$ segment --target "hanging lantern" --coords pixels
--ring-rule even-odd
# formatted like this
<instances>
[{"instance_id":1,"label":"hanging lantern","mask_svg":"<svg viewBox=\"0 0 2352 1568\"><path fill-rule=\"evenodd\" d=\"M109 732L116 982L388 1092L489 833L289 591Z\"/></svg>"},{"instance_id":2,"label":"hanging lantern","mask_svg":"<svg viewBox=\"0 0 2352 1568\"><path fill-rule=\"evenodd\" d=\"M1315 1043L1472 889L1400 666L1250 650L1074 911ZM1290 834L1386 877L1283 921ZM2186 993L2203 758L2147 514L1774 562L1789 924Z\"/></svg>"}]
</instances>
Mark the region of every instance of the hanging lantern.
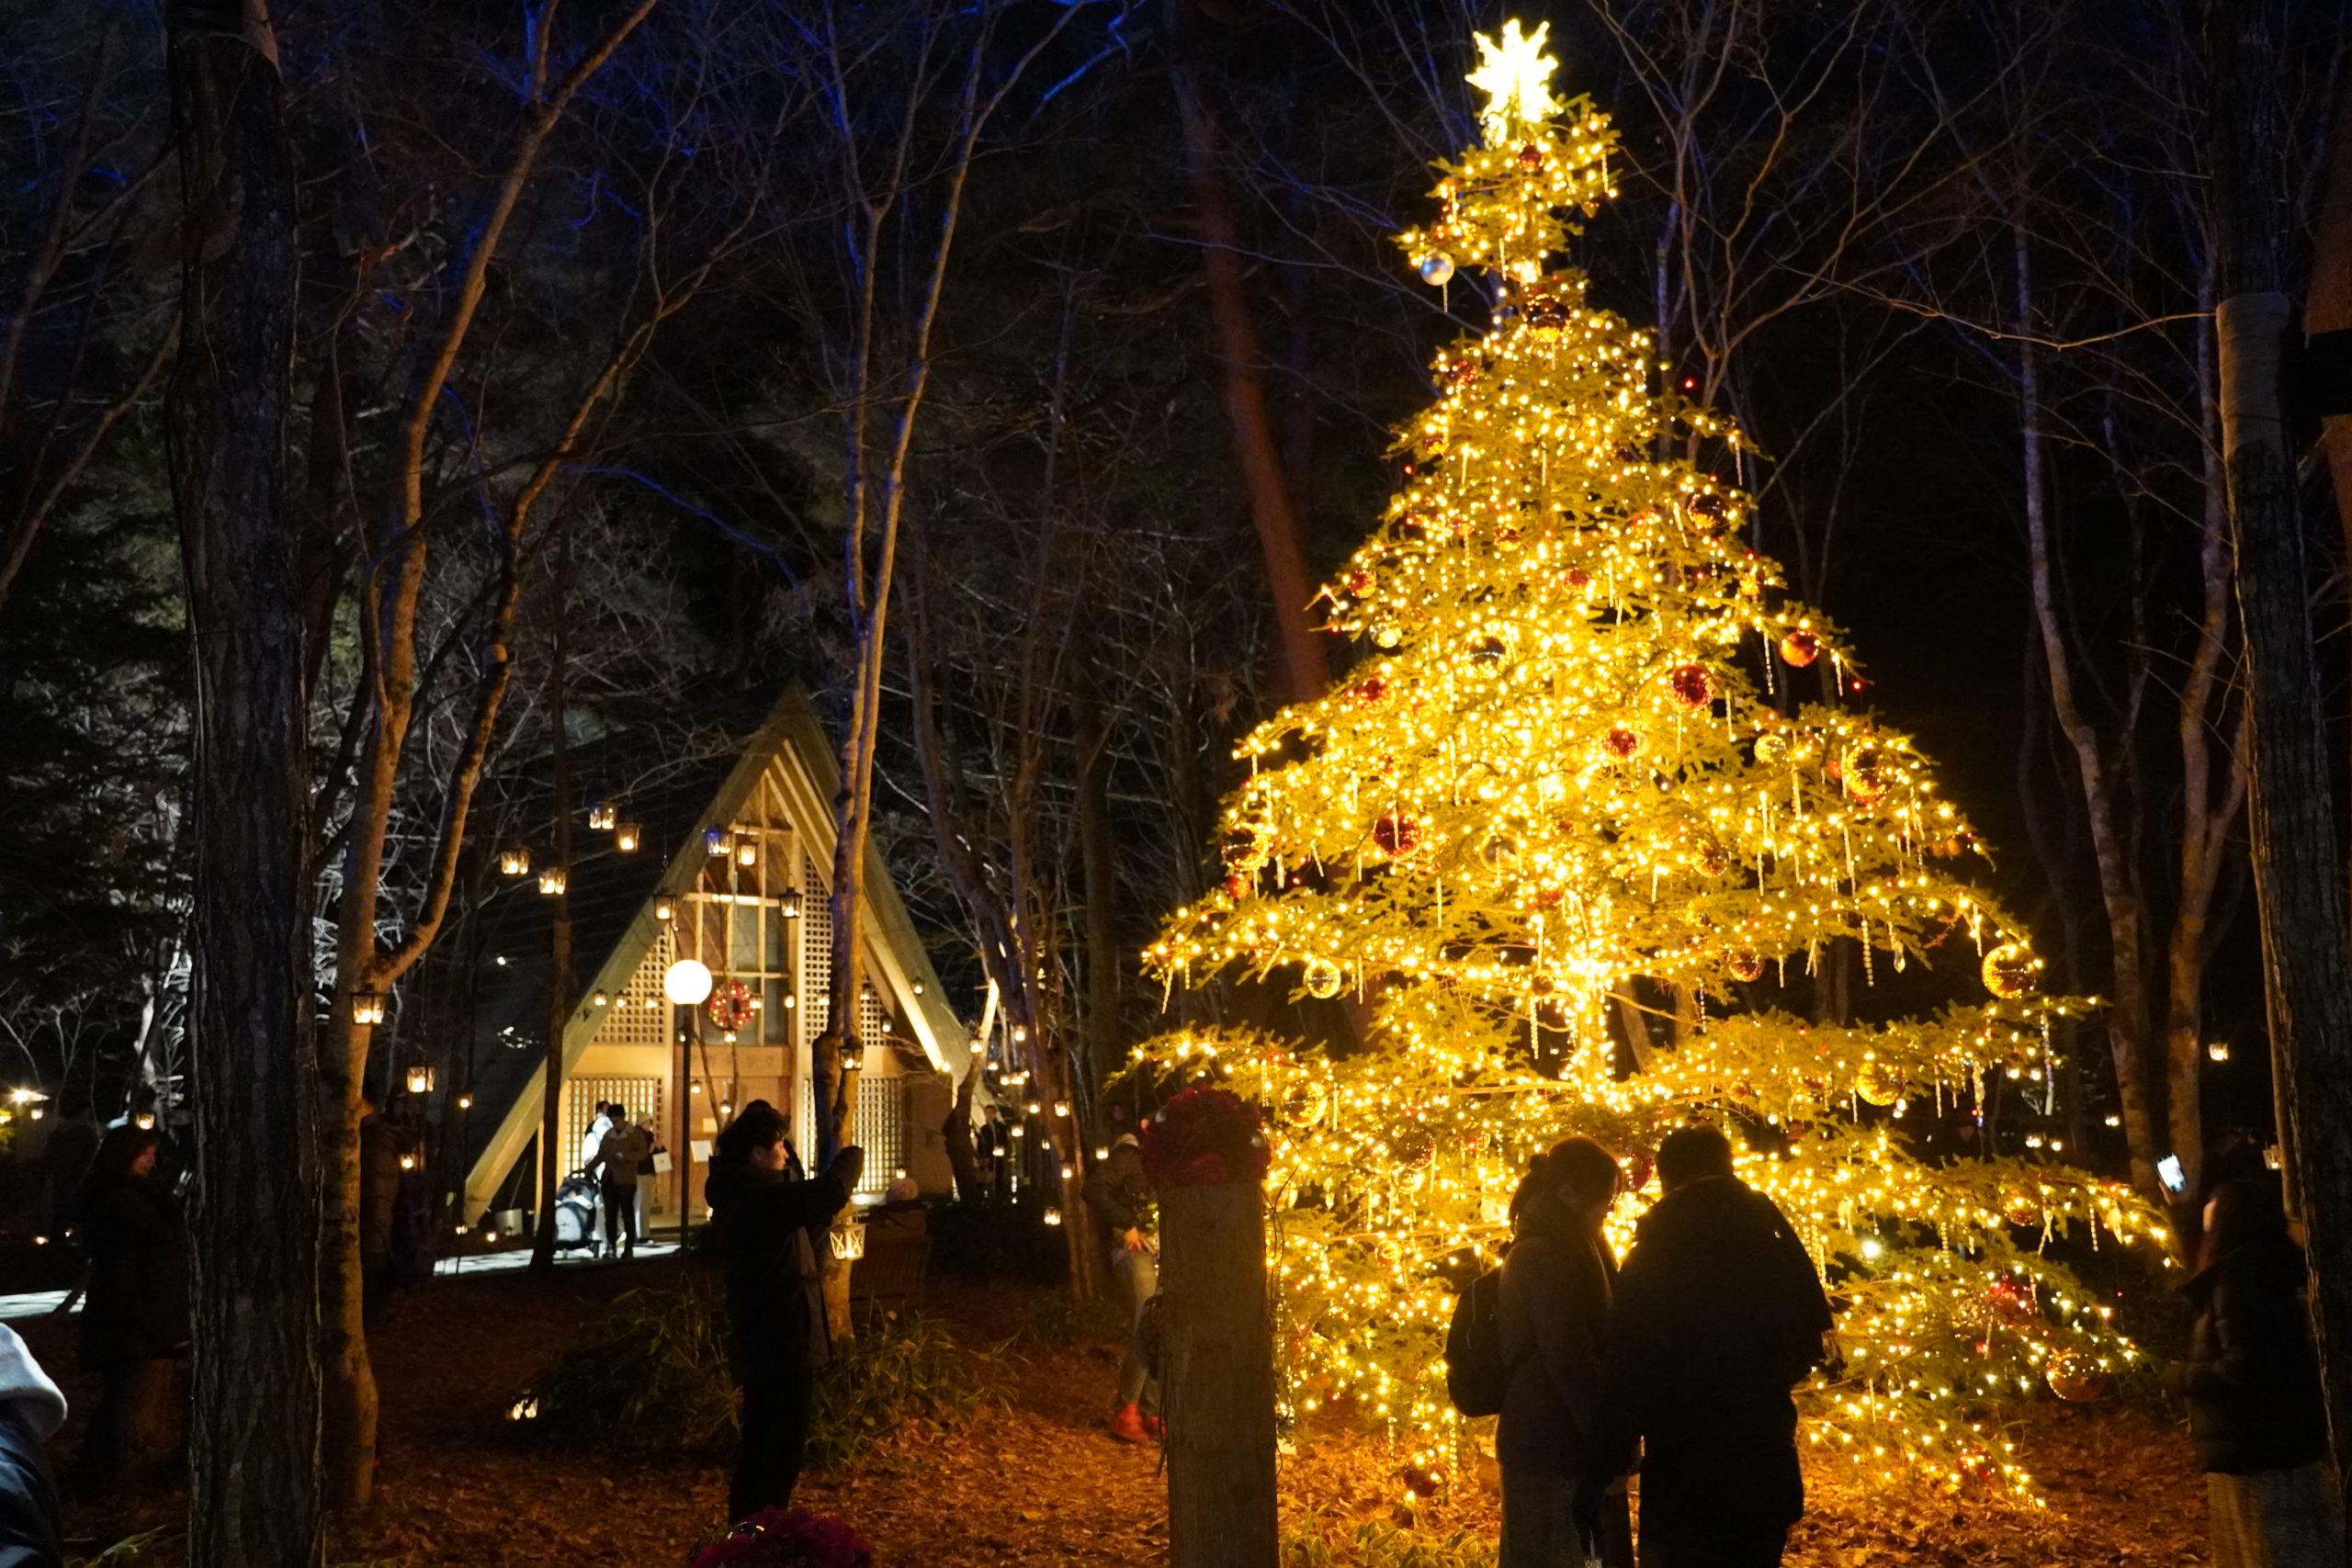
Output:
<instances>
[{"instance_id":1,"label":"hanging lantern","mask_svg":"<svg viewBox=\"0 0 2352 1568\"><path fill-rule=\"evenodd\" d=\"M350 1008L352 1022L360 1025L379 1025L384 1022L387 1015L387 1003L383 994L371 990L363 990L353 993Z\"/></svg>"},{"instance_id":2,"label":"hanging lantern","mask_svg":"<svg viewBox=\"0 0 2352 1568\"><path fill-rule=\"evenodd\" d=\"M592 830L605 831L615 830L616 824L616 809L610 802L599 801L590 805L587 815L588 826Z\"/></svg>"},{"instance_id":3,"label":"hanging lantern","mask_svg":"<svg viewBox=\"0 0 2352 1568\"><path fill-rule=\"evenodd\" d=\"M458 1109L462 1111L469 1111L473 1104L473 1097L469 1094L461 1094L457 1097L456 1103Z\"/></svg>"},{"instance_id":4,"label":"hanging lantern","mask_svg":"<svg viewBox=\"0 0 2352 1568\"><path fill-rule=\"evenodd\" d=\"M567 892L568 877L564 869L559 866L550 866L540 870L537 880L538 890L544 896L559 896Z\"/></svg>"},{"instance_id":5,"label":"hanging lantern","mask_svg":"<svg viewBox=\"0 0 2352 1568\"><path fill-rule=\"evenodd\" d=\"M1069 1101L1056 1101L1054 1108L1054 1114L1058 1118L1068 1118L1071 1113L1071 1107Z\"/></svg>"},{"instance_id":6,"label":"hanging lantern","mask_svg":"<svg viewBox=\"0 0 2352 1568\"><path fill-rule=\"evenodd\" d=\"M615 828L615 846L616 851L623 853L633 853L639 848L641 840L641 826L634 821L618 823Z\"/></svg>"},{"instance_id":7,"label":"hanging lantern","mask_svg":"<svg viewBox=\"0 0 2352 1568\"><path fill-rule=\"evenodd\" d=\"M514 846L501 851L499 860L500 870L503 874L512 877L518 877L527 874L530 869L530 855L526 847Z\"/></svg>"},{"instance_id":8,"label":"hanging lantern","mask_svg":"<svg viewBox=\"0 0 2352 1568\"><path fill-rule=\"evenodd\" d=\"M783 919L796 919L801 914L801 901L799 894L796 891L788 890L783 894L779 903L779 912Z\"/></svg>"},{"instance_id":9,"label":"hanging lantern","mask_svg":"<svg viewBox=\"0 0 2352 1568\"><path fill-rule=\"evenodd\" d=\"M430 1094L435 1089L435 1071L429 1065L418 1064L408 1067L406 1075L406 1086L409 1092L417 1095Z\"/></svg>"},{"instance_id":10,"label":"hanging lantern","mask_svg":"<svg viewBox=\"0 0 2352 1568\"><path fill-rule=\"evenodd\" d=\"M1344 978L1338 965L1326 959L1317 958L1308 961L1304 968L1303 985L1309 996L1321 999L1328 999L1337 997L1344 987Z\"/></svg>"},{"instance_id":11,"label":"hanging lantern","mask_svg":"<svg viewBox=\"0 0 2352 1568\"><path fill-rule=\"evenodd\" d=\"M657 921L667 923L674 919L674 907L672 900L666 898L657 899L653 907L653 915Z\"/></svg>"},{"instance_id":12,"label":"hanging lantern","mask_svg":"<svg viewBox=\"0 0 2352 1568\"><path fill-rule=\"evenodd\" d=\"M2025 996L2036 988L2043 962L2022 942L2009 942L1998 946L1985 955L1981 967L1982 977L1986 987L1996 998L2011 1000Z\"/></svg>"},{"instance_id":13,"label":"hanging lantern","mask_svg":"<svg viewBox=\"0 0 2352 1568\"><path fill-rule=\"evenodd\" d=\"M707 854L715 857L726 855L731 852L733 846L731 837L725 829L716 827L705 829L704 841Z\"/></svg>"},{"instance_id":14,"label":"hanging lantern","mask_svg":"<svg viewBox=\"0 0 2352 1568\"><path fill-rule=\"evenodd\" d=\"M1694 709L1707 706L1713 701L1715 694L1714 680L1711 671L1702 665L1692 663L1677 667L1669 673L1669 686L1677 701L1686 707Z\"/></svg>"},{"instance_id":15,"label":"hanging lantern","mask_svg":"<svg viewBox=\"0 0 2352 1568\"><path fill-rule=\"evenodd\" d=\"M609 1005L610 998L607 992L600 987L592 994L592 1006L597 1008L604 1008Z\"/></svg>"},{"instance_id":16,"label":"hanging lantern","mask_svg":"<svg viewBox=\"0 0 2352 1568\"><path fill-rule=\"evenodd\" d=\"M749 837L738 840L735 851L736 862L740 866L748 867L756 865L758 858L758 849L756 840Z\"/></svg>"},{"instance_id":17,"label":"hanging lantern","mask_svg":"<svg viewBox=\"0 0 2352 1568\"><path fill-rule=\"evenodd\" d=\"M1820 653L1820 640L1817 634L1809 629L1800 627L1786 633L1780 641L1779 649L1782 660L1793 667L1804 668L1815 662Z\"/></svg>"}]
</instances>

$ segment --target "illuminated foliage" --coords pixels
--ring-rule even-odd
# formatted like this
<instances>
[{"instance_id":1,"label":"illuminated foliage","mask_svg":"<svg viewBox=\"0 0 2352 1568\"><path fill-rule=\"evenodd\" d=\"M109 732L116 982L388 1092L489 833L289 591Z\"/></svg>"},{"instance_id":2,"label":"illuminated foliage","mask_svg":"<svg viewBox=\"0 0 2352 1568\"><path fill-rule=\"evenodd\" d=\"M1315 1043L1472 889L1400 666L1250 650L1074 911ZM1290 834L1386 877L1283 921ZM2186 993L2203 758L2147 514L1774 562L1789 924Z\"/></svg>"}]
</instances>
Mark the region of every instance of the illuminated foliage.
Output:
<instances>
[{"instance_id":1,"label":"illuminated foliage","mask_svg":"<svg viewBox=\"0 0 2352 1568\"><path fill-rule=\"evenodd\" d=\"M1587 301L1583 274L1553 265L1575 212L1608 197L1612 130L1589 100L1552 101L1542 30L1482 43L1487 143L1440 167L1437 221L1399 240L1424 279L1478 276L1496 302L1492 328L1438 355L1439 400L1399 436L1403 480L1382 525L1326 589L1329 624L1370 650L1330 694L1278 714L1241 746L1253 773L1227 807L1224 884L1172 917L1147 961L1172 985L1282 969L1310 997L1355 998L1371 1029L1360 1049L1331 1055L1243 1032L1182 1032L1146 1044L1138 1066L1181 1079L1211 1071L1269 1109L1283 1361L1299 1410L1338 1403L1437 1443L1452 1428L1439 1358L1455 1280L1494 1261L1510 1191L1529 1156L1568 1132L1590 1133L1645 1169L1664 1132L1695 1119L1739 1128L1744 1177L1781 1203L1833 1282L1844 1368L1821 1379L1812 1436L1877 1474L2027 1486L1983 1417L1987 1402L2044 1389L2086 1398L2135 1354L2039 1243L2061 1232L2147 1239L2160 1223L2125 1187L2070 1168L1974 1157L1928 1161L1908 1134L2004 1077L2046 1109L2052 1088L2049 1021L2079 1005L2036 996L2040 965L2021 928L1960 874L1977 841L1909 739L1853 705L1854 662L1835 626L1788 594L1777 566L1745 545L1749 498L1697 459L1740 450L1738 431L1667 390L1648 337ZM1776 987L1825 964L1835 943L1859 955L1865 983L1956 953L1987 998L1890 1025L1814 1025L1771 1005ZM1832 700L1800 704L1786 684L1799 669ZM1614 1217L1623 1248L1647 1191Z\"/></svg>"}]
</instances>

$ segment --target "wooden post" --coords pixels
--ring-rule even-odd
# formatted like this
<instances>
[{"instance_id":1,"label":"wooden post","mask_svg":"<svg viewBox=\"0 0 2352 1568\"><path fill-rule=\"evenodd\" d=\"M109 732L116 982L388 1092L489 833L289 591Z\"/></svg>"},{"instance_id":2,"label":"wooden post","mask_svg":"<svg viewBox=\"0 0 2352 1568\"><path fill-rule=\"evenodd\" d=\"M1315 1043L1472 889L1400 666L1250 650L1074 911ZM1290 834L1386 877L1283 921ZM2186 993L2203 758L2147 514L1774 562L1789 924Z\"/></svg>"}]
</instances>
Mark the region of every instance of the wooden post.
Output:
<instances>
[{"instance_id":1,"label":"wooden post","mask_svg":"<svg viewBox=\"0 0 2352 1568\"><path fill-rule=\"evenodd\" d=\"M1279 1551L1276 1498L1274 1385L1261 1183L1251 1180L1166 1188L1159 1196L1164 1267L1160 1285L1164 1331L1161 1386L1167 1431L1171 1568L1274 1568Z\"/></svg>"}]
</instances>

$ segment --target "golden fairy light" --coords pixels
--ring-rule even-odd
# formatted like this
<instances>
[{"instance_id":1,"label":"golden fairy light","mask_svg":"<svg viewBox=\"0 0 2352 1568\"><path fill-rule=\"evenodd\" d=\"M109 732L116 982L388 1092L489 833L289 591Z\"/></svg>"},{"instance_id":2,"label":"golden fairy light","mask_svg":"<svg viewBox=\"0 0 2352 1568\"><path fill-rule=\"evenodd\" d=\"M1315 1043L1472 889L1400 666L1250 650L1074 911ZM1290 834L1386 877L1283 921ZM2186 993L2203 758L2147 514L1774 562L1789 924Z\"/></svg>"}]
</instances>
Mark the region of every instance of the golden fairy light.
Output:
<instances>
[{"instance_id":1,"label":"golden fairy light","mask_svg":"<svg viewBox=\"0 0 2352 1568\"><path fill-rule=\"evenodd\" d=\"M1329 695L1283 710L1240 745L1251 774L1225 809L1222 883L1170 918L1146 961L1172 988L1233 973L1285 976L1305 997L1353 998L1370 1034L1342 1055L1247 1032L1182 1031L1145 1043L1135 1069L1172 1080L1216 1077L1265 1106L1273 1140L1272 1263L1281 1298L1278 1350L1296 1410L1340 1404L1434 1448L1453 1430L1440 1358L1455 1281L1492 1263L1527 1156L1572 1131L1594 1134L1641 1171L1665 1132L1695 1119L1737 1126L1745 1176L1785 1210L1834 1283L1845 1365L1815 1386L1810 1436L1870 1474L2028 1489L2028 1479L1976 1411L2037 1391L2086 1398L2139 1355L2041 1245L2068 1228L2097 1241L2161 1239L2161 1219L2125 1186L2066 1166L1919 1153L1918 1139L1981 1104L1987 1082L2045 1110L2055 1089L2050 1024L2086 1005L2039 994L2041 966L2022 927L1963 876L1978 841L1909 738L1852 704L1856 666L1843 635L1747 542L1752 501L1706 457L1745 448L1736 428L1664 387L1652 338L1588 301L1583 274L1544 265L1565 248L1570 218L1607 198L1613 130L1588 99L1553 103L1542 36L1512 28L1481 44L1488 141L1439 168L1436 219L1398 241L1426 279L1478 267L1497 303L1493 326L1438 354L1435 402L1398 434L1401 482L1378 529L1323 590L1328 624L1366 654ZM1846 1026L1810 1022L1778 1004L1786 988L1849 960L1860 992L1917 964L1972 994L1935 1016ZM1622 1247L1647 1193L1615 1219Z\"/></svg>"}]
</instances>

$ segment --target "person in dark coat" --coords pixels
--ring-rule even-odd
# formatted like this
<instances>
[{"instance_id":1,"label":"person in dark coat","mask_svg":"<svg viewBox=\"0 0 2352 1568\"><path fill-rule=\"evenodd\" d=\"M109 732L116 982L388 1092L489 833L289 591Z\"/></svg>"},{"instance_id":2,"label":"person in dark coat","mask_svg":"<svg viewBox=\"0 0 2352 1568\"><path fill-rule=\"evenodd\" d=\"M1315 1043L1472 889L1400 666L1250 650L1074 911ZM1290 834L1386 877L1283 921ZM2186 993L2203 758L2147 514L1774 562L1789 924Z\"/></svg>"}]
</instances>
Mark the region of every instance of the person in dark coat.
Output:
<instances>
[{"instance_id":1,"label":"person in dark coat","mask_svg":"<svg viewBox=\"0 0 2352 1568\"><path fill-rule=\"evenodd\" d=\"M110 1131L101 1144L81 1197L82 1235L90 1264L80 1331L80 1358L84 1370L102 1377L102 1389L77 1462L76 1485L88 1497L103 1497L120 1482L131 1461L138 1416L156 1359L175 1353L188 1341L186 1263L181 1217L172 1195L153 1176L161 1141L154 1130L128 1124Z\"/></svg>"},{"instance_id":2,"label":"person in dark coat","mask_svg":"<svg viewBox=\"0 0 2352 1568\"><path fill-rule=\"evenodd\" d=\"M1585 1459L1598 1391L1602 1338L1617 1266L1600 1227L1623 1186L1619 1163L1594 1140L1579 1136L1564 1140L1532 1160L1510 1203L1515 1239L1501 1272L1497 1317L1501 1353L1510 1372L1495 1440L1502 1483L1499 1568L1577 1568L1584 1555L1572 1526L1572 1495ZM1631 1568L1631 1541L1610 1529L1602 1556L1614 1568Z\"/></svg>"},{"instance_id":3,"label":"person in dark coat","mask_svg":"<svg viewBox=\"0 0 2352 1568\"><path fill-rule=\"evenodd\" d=\"M1083 1190L1084 1201L1102 1228L1114 1278L1117 1281L1129 1321L1128 1342L1119 1374L1109 1433L1121 1440L1142 1444L1155 1439L1159 1424L1159 1389L1150 1373L1143 1336L1148 1303L1157 1293L1157 1248L1154 1203L1136 1134L1120 1134L1106 1157L1091 1171Z\"/></svg>"},{"instance_id":4,"label":"person in dark coat","mask_svg":"<svg viewBox=\"0 0 2352 1568\"><path fill-rule=\"evenodd\" d=\"M864 1153L854 1146L842 1148L821 1174L808 1180L793 1179L783 1115L763 1101L747 1107L718 1137L704 1195L713 1213L712 1236L726 1279L730 1373L741 1392L741 1443L729 1494L729 1519L739 1522L767 1507L787 1507L803 1463L816 1374L831 1357L831 1337L822 1301L820 1265L831 1224L847 1204L863 1171Z\"/></svg>"},{"instance_id":5,"label":"person in dark coat","mask_svg":"<svg viewBox=\"0 0 2352 1568\"><path fill-rule=\"evenodd\" d=\"M2335 1568L2345 1561L2341 1505L2332 1471L2319 1369L2301 1292L2308 1278L2304 1254L2290 1237L2278 1192L2268 1179L2223 1181L2207 1202L2198 1272L2183 1288L2197 1310L2187 1359L2174 1368L2174 1384L2188 1402L2191 1432L2207 1481L2215 1568Z\"/></svg>"},{"instance_id":6,"label":"person in dark coat","mask_svg":"<svg viewBox=\"0 0 2352 1568\"><path fill-rule=\"evenodd\" d=\"M1643 1568L1768 1568L1780 1562L1788 1529L1804 1513L1792 1388L1820 1359L1833 1317L1812 1260L1777 1205L1736 1179L1729 1140L1717 1129L1693 1126L1668 1134L1657 1155L1664 1194L1638 1227L1636 1243L1618 1275L1604 1342L1595 1429L1577 1501L1579 1527L1589 1532L1599 1517L1603 1489L1642 1453L1640 1551Z\"/></svg>"}]
</instances>

